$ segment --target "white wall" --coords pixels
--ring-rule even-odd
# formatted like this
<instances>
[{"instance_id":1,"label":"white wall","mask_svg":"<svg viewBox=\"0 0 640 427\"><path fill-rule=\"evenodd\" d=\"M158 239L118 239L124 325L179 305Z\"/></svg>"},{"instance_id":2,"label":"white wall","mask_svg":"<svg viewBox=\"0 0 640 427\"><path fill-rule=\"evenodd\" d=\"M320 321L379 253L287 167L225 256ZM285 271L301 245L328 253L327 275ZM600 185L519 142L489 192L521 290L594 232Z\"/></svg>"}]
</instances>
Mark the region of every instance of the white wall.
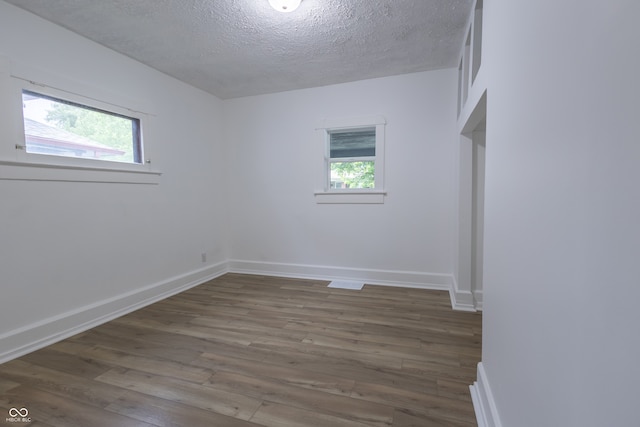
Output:
<instances>
[{"instance_id":1,"label":"white wall","mask_svg":"<svg viewBox=\"0 0 640 427\"><path fill-rule=\"evenodd\" d=\"M2 309L0 313L0 359L10 357L30 348L25 347L111 312L190 283L212 273L214 265L226 259L226 205L224 201L225 164L221 135L222 101L0 1L0 55L9 59L11 72L58 77L67 91L81 91L88 86L122 100L132 99L153 115L144 131L145 139L153 148L152 165L163 173L158 185L0 180L0 274ZM11 130L5 127L0 130L0 143L11 147L20 142ZM208 263L201 263L202 252L207 252Z\"/></svg>"},{"instance_id":2,"label":"white wall","mask_svg":"<svg viewBox=\"0 0 640 427\"><path fill-rule=\"evenodd\" d=\"M638 385L640 381L640 308L640 283L637 264L640 259L640 145L638 134L640 87L640 39L636 30L640 4L636 0L515 2L508 0L485 0L486 47L483 62L488 81L486 175L483 364L503 426L638 426Z\"/></svg>"},{"instance_id":3,"label":"white wall","mask_svg":"<svg viewBox=\"0 0 640 427\"><path fill-rule=\"evenodd\" d=\"M295 274L348 276L383 281L403 281L424 284L448 285L452 269L452 227L451 214L453 205L452 160L455 137L455 103L456 71L451 69L355 82L345 84L224 101L225 132L230 152L229 165L233 175L230 185L230 208L233 212L230 227L233 238L230 253L236 267ZM383 205L317 205L313 193L320 189L324 150L321 132L315 130L321 120L380 115L386 117L385 189L389 192Z\"/></svg>"}]
</instances>

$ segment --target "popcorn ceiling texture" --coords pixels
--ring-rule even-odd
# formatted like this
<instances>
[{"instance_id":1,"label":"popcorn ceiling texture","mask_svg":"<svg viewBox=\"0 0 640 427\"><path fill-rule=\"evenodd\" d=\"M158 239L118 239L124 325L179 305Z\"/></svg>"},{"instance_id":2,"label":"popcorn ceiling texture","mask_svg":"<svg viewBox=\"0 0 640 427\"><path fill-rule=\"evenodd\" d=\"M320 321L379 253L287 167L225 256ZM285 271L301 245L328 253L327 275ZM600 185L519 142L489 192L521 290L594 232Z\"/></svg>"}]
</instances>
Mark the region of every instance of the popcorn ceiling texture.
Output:
<instances>
[{"instance_id":1,"label":"popcorn ceiling texture","mask_svg":"<svg viewBox=\"0 0 640 427\"><path fill-rule=\"evenodd\" d=\"M303 0L298 10L284 14L272 9L266 0L5 0L11 3L223 99L283 91L456 66L465 33L465 25L471 10L472 0Z\"/></svg>"}]
</instances>

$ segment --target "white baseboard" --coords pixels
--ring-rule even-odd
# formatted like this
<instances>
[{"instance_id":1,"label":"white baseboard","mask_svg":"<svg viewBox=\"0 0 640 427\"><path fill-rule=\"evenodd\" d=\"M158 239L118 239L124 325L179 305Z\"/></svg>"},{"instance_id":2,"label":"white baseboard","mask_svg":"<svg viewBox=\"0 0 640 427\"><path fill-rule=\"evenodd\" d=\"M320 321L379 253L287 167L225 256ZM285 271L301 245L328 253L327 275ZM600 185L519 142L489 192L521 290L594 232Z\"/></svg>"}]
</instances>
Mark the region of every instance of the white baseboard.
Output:
<instances>
[{"instance_id":1,"label":"white baseboard","mask_svg":"<svg viewBox=\"0 0 640 427\"><path fill-rule=\"evenodd\" d=\"M0 336L0 364L59 341L158 301L186 290L219 276L227 272L227 263L223 262L218 264L197 270L139 289L63 313L8 332Z\"/></svg>"},{"instance_id":2,"label":"white baseboard","mask_svg":"<svg viewBox=\"0 0 640 427\"><path fill-rule=\"evenodd\" d=\"M452 275L452 281L449 290L452 308L455 310L464 311L475 312L477 309L473 293L469 290L462 290L458 289L458 283Z\"/></svg>"},{"instance_id":3,"label":"white baseboard","mask_svg":"<svg viewBox=\"0 0 640 427\"><path fill-rule=\"evenodd\" d=\"M452 276L448 274L429 273L393 270L385 270L350 268L330 266L261 262L241 260L228 260L228 266L229 272L260 275L323 280L352 280L363 281L367 284L440 290L449 290L451 286Z\"/></svg>"},{"instance_id":4,"label":"white baseboard","mask_svg":"<svg viewBox=\"0 0 640 427\"><path fill-rule=\"evenodd\" d=\"M475 302L475 307L478 311L482 311L483 309L483 291L481 290L475 290L473 293L474 298Z\"/></svg>"},{"instance_id":5,"label":"white baseboard","mask_svg":"<svg viewBox=\"0 0 640 427\"><path fill-rule=\"evenodd\" d=\"M502 427L495 402L482 362L479 362L477 370L477 380L474 384L470 386L470 390L474 408L476 415L478 427Z\"/></svg>"}]
</instances>

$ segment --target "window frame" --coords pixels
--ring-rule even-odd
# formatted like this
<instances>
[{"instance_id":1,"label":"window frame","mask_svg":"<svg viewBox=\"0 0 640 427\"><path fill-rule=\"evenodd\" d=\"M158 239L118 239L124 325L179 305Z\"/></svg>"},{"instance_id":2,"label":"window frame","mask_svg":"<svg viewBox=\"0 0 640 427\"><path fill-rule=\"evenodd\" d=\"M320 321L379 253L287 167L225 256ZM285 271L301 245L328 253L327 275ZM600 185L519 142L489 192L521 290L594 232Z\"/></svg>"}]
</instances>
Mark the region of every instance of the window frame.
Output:
<instances>
[{"instance_id":1,"label":"window frame","mask_svg":"<svg viewBox=\"0 0 640 427\"><path fill-rule=\"evenodd\" d=\"M40 153L36 151L29 151L29 144L27 140L26 118L23 111L23 129L24 145L16 148L22 149L28 154L42 154L50 156L96 160L100 162L117 163L123 163L133 165L141 165L144 161L144 157L141 120L137 117L132 117L132 113L115 112L113 106L108 110L91 106L64 98L55 97L51 95L42 93L42 91L36 91L24 89L22 91L24 105L24 94L34 96L40 99L47 99L56 103L90 111L130 121L133 127L132 132L131 148L133 149L133 161L122 161L89 157L75 156L66 156L62 154L54 154Z\"/></svg>"},{"instance_id":2,"label":"window frame","mask_svg":"<svg viewBox=\"0 0 640 427\"><path fill-rule=\"evenodd\" d=\"M332 135L349 132L356 132L360 131L364 132L373 130L375 135L374 140L374 154L377 147L377 138L378 130L373 126L361 127L363 128L333 129L327 130L327 154L326 158L328 163L327 178L329 182L326 188L332 191L337 190L349 191L354 190L375 190L377 186L375 180L375 179L379 174L375 173L376 167L376 158L375 154L371 156L336 157L331 157L331 145ZM373 188L335 188L331 186L332 181L331 176L331 166L335 163L358 163L360 162L373 162L374 166L374 184Z\"/></svg>"},{"instance_id":3,"label":"window frame","mask_svg":"<svg viewBox=\"0 0 640 427\"><path fill-rule=\"evenodd\" d=\"M320 132L324 151L321 186L321 190L314 192L316 203L357 203L374 204L383 203L386 192L384 188L384 164L386 119L382 116L368 116L368 117L337 119L326 119L322 121L316 130ZM332 159L330 153L330 134L334 132L360 130L375 129L375 156L347 158L339 159L343 161L369 161L373 160L375 171L373 188L331 188L331 167Z\"/></svg>"},{"instance_id":4,"label":"window frame","mask_svg":"<svg viewBox=\"0 0 640 427\"><path fill-rule=\"evenodd\" d=\"M146 130L153 115L120 105L125 99L114 94L103 96L106 92L83 85L66 85L77 90L60 89L60 79L52 75L51 80L58 83L56 87L13 74L6 58L0 58L5 60L0 61L0 142L0 180L49 181L117 183L136 184L159 184L162 173L152 167L149 144L145 137ZM139 125L141 163L134 163L88 158L71 157L27 152L26 147L23 111L23 91L32 92L105 112L136 119Z\"/></svg>"}]
</instances>

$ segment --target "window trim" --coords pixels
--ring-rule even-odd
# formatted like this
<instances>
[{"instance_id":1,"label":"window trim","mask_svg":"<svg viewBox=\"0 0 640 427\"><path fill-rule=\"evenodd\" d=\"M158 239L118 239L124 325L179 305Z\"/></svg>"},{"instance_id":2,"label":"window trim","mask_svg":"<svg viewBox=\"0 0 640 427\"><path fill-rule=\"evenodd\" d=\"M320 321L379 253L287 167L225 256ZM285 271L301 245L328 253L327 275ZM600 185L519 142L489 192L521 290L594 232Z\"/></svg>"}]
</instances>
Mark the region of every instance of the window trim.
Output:
<instances>
[{"instance_id":1,"label":"window trim","mask_svg":"<svg viewBox=\"0 0 640 427\"><path fill-rule=\"evenodd\" d=\"M58 104L93 112L106 116L110 116L128 121L132 127L130 144L131 143L133 161L129 161L107 160L99 158L94 159L102 162L110 162L134 164L139 165L144 162L143 151L143 145L141 127L141 120L137 117L132 117L132 114L124 114L120 112L113 112L114 108L107 110L69 100L68 98L63 99L42 93L42 91L37 91L22 89L23 100L23 104L25 103L24 99L25 95L34 97L43 100L48 100ZM73 156L69 156L61 154L56 154L38 153L38 151L30 151L30 145L27 136L27 128L26 124L28 117L26 117L23 110L24 146L20 147L30 154L44 154L61 157L80 158L85 159L94 157Z\"/></svg>"},{"instance_id":2,"label":"window trim","mask_svg":"<svg viewBox=\"0 0 640 427\"><path fill-rule=\"evenodd\" d=\"M384 199L387 193L384 189L384 172L385 134L386 120L382 115L353 118L327 119L321 121L316 129L320 134L324 150L323 166L320 184L321 189L314 192L316 203L321 204L338 204L342 203L353 204L379 204L384 203ZM329 136L330 132L359 129L375 128L376 134L375 156L366 158L375 161L375 169L374 188L370 189L357 188L351 189L332 189L330 185L331 176L330 167L331 162Z\"/></svg>"},{"instance_id":3,"label":"window trim","mask_svg":"<svg viewBox=\"0 0 640 427\"><path fill-rule=\"evenodd\" d=\"M81 85L83 94L33 81L27 78L11 74L6 59L0 62L0 112L5 112L5 117L0 121L6 124L5 130L0 129L0 141L4 141L0 147L0 180L88 182L140 184L159 184L162 173L152 167L149 146L144 134L153 115L121 106L104 98L123 99L118 96L92 96L103 92ZM28 153L26 149L24 123L22 109L22 90L33 92L135 119L139 121L140 131L142 163L132 163L86 158L79 158L33 153ZM56 82L56 77L52 75L51 80Z\"/></svg>"}]
</instances>

